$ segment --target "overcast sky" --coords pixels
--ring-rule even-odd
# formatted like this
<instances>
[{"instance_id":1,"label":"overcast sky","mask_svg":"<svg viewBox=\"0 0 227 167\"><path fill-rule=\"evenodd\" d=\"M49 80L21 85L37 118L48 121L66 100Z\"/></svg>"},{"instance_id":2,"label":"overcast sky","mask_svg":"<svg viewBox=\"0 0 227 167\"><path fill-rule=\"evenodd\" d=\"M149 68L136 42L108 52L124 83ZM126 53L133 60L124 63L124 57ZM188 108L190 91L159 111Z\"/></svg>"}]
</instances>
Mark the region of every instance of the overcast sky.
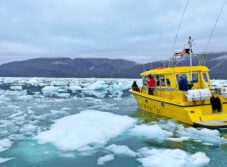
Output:
<instances>
[{"instance_id":1,"label":"overcast sky","mask_svg":"<svg viewBox=\"0 0 227 167\"><path fill-rule=\"evenodd\" d=\"M81 57L122 58L139 62L158 60L171 57L172 53L171 49L182 14L186 4L187 0L0 0L0 63L39 57L69 57L74 58ZM188 36L192 36L194 40L194 51L205 51L205 46L224 0L190 0L176 44L176 49L183 48L187 42ZM215 31L207 52L214 52L227 51L227 4L226 4Z\"/></svg>"}]
</instances>

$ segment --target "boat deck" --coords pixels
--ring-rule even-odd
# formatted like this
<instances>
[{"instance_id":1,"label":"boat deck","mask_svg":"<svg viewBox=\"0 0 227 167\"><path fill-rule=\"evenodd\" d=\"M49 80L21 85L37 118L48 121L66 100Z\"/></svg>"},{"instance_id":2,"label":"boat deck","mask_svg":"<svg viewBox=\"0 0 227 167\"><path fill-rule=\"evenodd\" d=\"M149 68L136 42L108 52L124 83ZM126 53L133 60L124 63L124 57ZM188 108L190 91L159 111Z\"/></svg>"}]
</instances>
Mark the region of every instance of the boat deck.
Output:
<instances>
[{"instance_id":1,"label":"boat deck","mask_svg":"<svg viewBox=\"0 0 227 167\"><path fill-rule=\"evenodd\" d=\"M223 119L225 120L216 120L202 121L198 123L195 124L195 126L202 127L206 127L211 129L222 128L227 128L227 119Z\"/></svg>"}]
</instances>

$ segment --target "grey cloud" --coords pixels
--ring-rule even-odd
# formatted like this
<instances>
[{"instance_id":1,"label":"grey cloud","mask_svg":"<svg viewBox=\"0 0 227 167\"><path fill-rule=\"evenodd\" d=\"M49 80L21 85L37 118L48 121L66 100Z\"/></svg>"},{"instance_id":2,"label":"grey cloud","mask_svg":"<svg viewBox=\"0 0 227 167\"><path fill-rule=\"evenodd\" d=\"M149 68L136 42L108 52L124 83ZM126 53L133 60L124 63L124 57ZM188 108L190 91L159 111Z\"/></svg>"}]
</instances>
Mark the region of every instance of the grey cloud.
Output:
<instances>
[{"instance_id":1,"label":"grey cloud","mask_svg":"<svg viewBox=\"0 0 227 167\"><path fill-rule=\"evenodd\" d=\"M73 57L91 57L128 58L126 59L142 62L167 58L171 56L171 48L182 13L187 0L172 0L174 1L161 0L157 1L153 0L107 0L103 1L99 0L21 0L2 0L0 4L0 17L1 21L0 34L0 54L1 56L0 63L15 60L49 56L53 57L58 56L62 57L66 56ZM203 51L205 45L216 19L223 0L191 0L183 22L179 37L176 44L176 48L182 48L187 41L188 36L191 35L195 40L195 50ZM225 18L227 14L227 7L225 7L210 45L209 51L222 51L226 50L227 34L227 24Z\"/></svg>"}]
</instances>

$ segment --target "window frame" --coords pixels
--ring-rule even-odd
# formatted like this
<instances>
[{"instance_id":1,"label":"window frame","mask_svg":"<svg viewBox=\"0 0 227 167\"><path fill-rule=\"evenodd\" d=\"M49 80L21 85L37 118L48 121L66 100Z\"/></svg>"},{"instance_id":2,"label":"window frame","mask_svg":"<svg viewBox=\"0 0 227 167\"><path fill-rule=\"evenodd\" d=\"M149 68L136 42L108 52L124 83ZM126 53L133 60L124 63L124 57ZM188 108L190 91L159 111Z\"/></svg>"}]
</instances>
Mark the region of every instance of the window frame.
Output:
<instances>
[{"instance_id":1,"label":"window frame","mask_svg":"<svg viewBox=\"0 0 227 167\"><path fill-rule=\"evenodd\" d=\"M180 80L178 79L180 79L179 76L182 75L182 76L187 78L187 74L185 73L180 73L176 74L177 83L178 85Z\"/></svg>"},{"instance_id":2,"label":"window frame","mask_svg":"<svg viewBox=\"0 0 227 167\"><path fill-rule=\"evenodd\" d=\"M193 72L192 75L192 83L197 84L199 83L199 73L197 72ZM194 77L196 73L197 77L197 82L195 82L193 75Z\"/></svg>"},{"instance_id":3,"label":"window frame","mask_svg":"<svg viewBox=\"0 0 227 167\"><path fill-rule=\"evenodd\" d=\"M170 78L166 78L166 86L171 87L171 82ZM168 81L167 82L167 80L168 80ZM169 84L168 85L168 83L169 83Z\"/></svg>"},{"instance_id":4,"label":"window frame","mask_svg":"<svg viewBox=\"0 0 227 167\"><path fill-rule=\"evenodd\" d=\"M207 72L203 72L202 74L203 78L203 81L207 82L205 83L209 82L209 80ZM204 76L205 73L206 79Z\"/></svg>"}]
</instances>

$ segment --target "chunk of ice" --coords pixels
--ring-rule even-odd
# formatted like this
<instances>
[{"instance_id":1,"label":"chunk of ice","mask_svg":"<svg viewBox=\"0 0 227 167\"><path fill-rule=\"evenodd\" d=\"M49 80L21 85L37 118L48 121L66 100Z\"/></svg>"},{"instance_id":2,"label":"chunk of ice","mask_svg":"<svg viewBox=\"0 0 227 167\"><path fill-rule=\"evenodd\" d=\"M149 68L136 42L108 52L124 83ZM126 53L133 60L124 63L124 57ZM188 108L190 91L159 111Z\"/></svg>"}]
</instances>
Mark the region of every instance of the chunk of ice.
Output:
<instances>
[{"instance_id":1,"label":"chunk of ice","mask_svg":"<svg viewBox=\"0 0 227 167\"><path fill-rule=\"evenodd\" d=\"M123 155L127 156L136 157L137 155L137 153L131 150L128 146L124 145L119 145L113 144L111 145L106 147L105 149L115 154L119 155Z\"/></svg>"},{"instance_id":2,"label":"chunk of ice","mask_svg":"<svg viewBox=\"0 0 227 167\"><path fill-rule=\"evenodd\" d=\"M160 126L156 124L143 124L141 125L137 125L132 129L130 130L129 134L135 136L142 137L150 139L152 139L160 141L164 140L168 137L172 136L174 134L171 132L169 132L160 128Z\"/></svg>"},{"instance_id":3,"label":"chunk of ice","mask_svg":"<svg viewBox=\"0 0 227 167\"><path fill-rule=\"evenodd\" d=\"M65 117L58 120L51 126L50 130L42 132L35 137L40 143L52 143L60 149L63 150L78 150L83 147L90 146L94 147L94 148L102 146L110 139L116 137L135 124L136 120L127 116L122 116L111 113L98 111L94 110L86 110L77 114Z\"/></svg>"},{"instance_id":4,"label":"chunk of ice","mask_svg":"<svg viewBox=\"0 0 227 167\"><path fill-rule=\"evenodd\" d=\"M199 166L207 164L210 161L206 154L201 152L198 152L192 155L185 152L185 151L177 149L153 149L143 148L139 151L141 158L136 159L140 162L141 162L144 167L164 167L162 166L169 167L178 167L191 166L189 167L195 166Z\"/></svg>"},{"instance_id":5,"label":"chunk of ice","mask_svg":"<svg viewBox=\"0 0 227 167\"><path fill-rule=\"evenodd\" d=\"M30 101L34 98L30 95L24 95L22 96L16 96L14 99L18 101Z\"/></svg>"},{"instance_id":6,"label":"chunk of ice","mask_svg":"<svg viewBox=\"0 0 227 167\"><path fill-rule=\"evenodd\" d=\"M35 126L31 124L25 124L21 127L20 132L21 133L27 135L33 135L37 130L37 126Z\"/></svg>"},{"instance_id":7,"label":"chunk of ice","mask_svg":"<svg viewBox=\"0 0 227 167\"><path fill-rule=\"evenodd\" d=\"M9 139L4 139L0 140L0 152L1 152L5 151L11 147L12 143Z\"/></svg>"},{"instance_id":8,"label":"chunk of ice","mask_svg":"<svg viewBox=\"0 0 227 167\"><path fill-rule=\"evenodd\" d=\"M108 162L113 160L114 159L114 155L113 154L109 154L98 158L97 163L99 165L103 165Z\"/></svg>"},{"instance_id":9,"label":"chunk of ice","mask_svg":"<svg viewBox=\"0 0 227 167\"><path fill-rule=\"evenodd\" d=\"M1 158L0 156L0 164L4 163L12 159L15 159L13 158Z\"/></svg>"},{"instance_id":10,"label":"chunk of ice","mask_svg":"<svg viewBox=\"0 0 227 167\"><path fill-rule=\"evenodd\" d=\"M14 85L9 87L11 88L9 89L14 90L22 90L22 86L18 85Z\"/></svg>"},{"instance_id":11,"label":"chunk of ice","mask_svg":"<svg viewBox=\"0 0 227 167\"><path fill-rule=\"evenodd\" d=\"M77 85L73 85L69 87L70 90L75 93L76 91L81 90L82 90L81 86Z\"/></svg>"},{"instance_id":12,"label":"chunk of ice","mask_svg":"<svg viewBox=\"0 0 227 167\"><path fill-rule=\"evenodd\" d=\"M52 96L58 94L58 92L59 88L54 86L44 86L46 87L42 88L42 93L46 96Z\"/></svg>"},{"instance_id":13,"label":"chunk of ice","mask_svg":"<svg viewBox=\"0 0 227 167\"><path fill-rule=\"evenodd\" d=\"M193 165L198 166L203 165L209 163L210 159L207 157L205 153L201 152L198 152L192 155L191 156L190 158L189 156L189 160Z\"/></svg>"},{"instance_id":14,"label":"chunk of ice","mask_svg":"<svg viewBox=\"0 0 227 167\"><path fill-rule=\"evenodd\" d=\"M193 127L185 128L183 126L179 126L177 131L178 135L178 136L190 139L196 141L201 142L205 144L209 143L211 144L220 145L226 143L227 141L225 138L221 137L220 132L217 130L213 130L204 128L200 129L194 128Z\"/></svg>"}]
</instances>

